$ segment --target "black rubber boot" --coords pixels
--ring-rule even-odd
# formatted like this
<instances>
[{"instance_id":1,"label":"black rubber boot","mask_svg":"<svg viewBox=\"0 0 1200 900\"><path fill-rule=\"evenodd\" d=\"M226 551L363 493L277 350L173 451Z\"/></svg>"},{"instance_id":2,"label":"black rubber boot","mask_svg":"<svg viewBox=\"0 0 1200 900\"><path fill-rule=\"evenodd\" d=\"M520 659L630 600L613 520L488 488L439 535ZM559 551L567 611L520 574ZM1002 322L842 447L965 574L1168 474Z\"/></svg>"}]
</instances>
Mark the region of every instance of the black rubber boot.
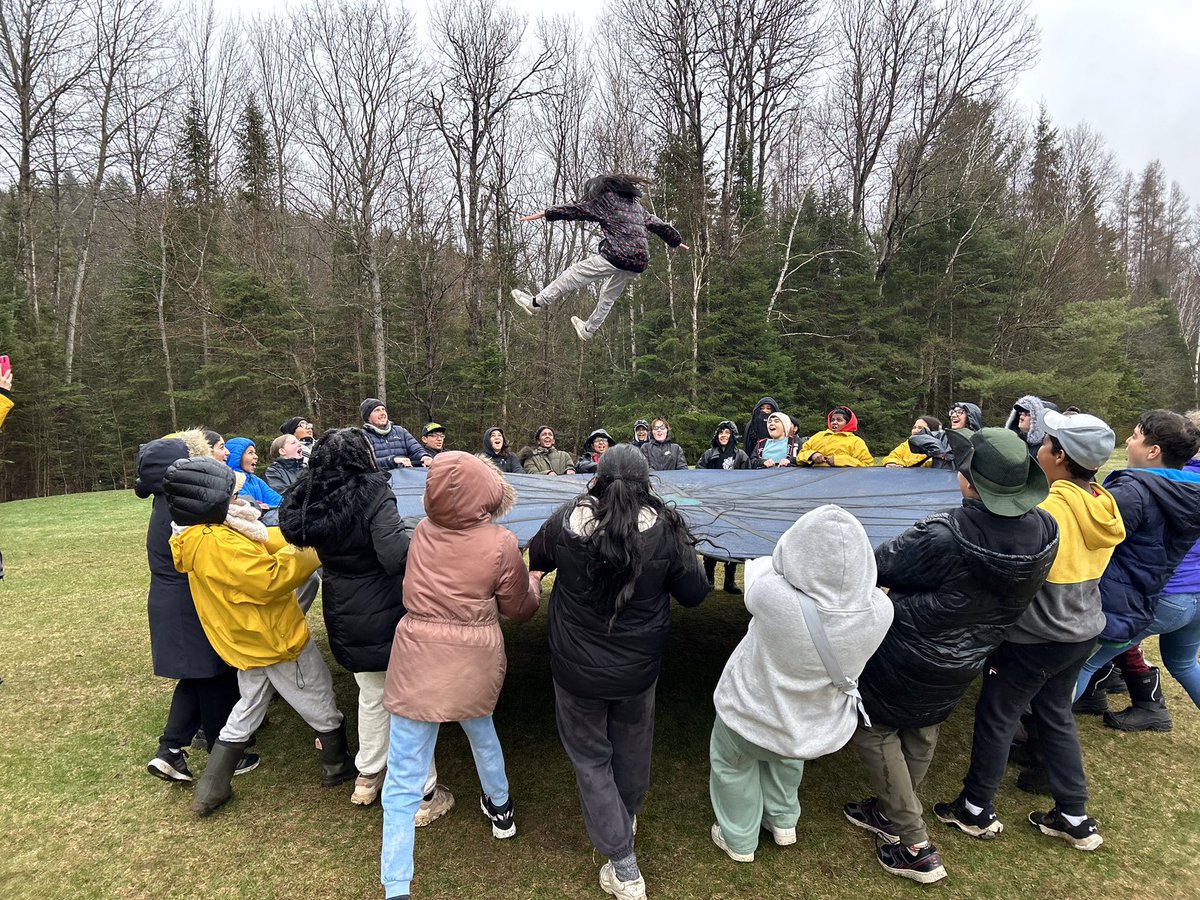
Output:
<instances>
[{"instance_id":1,"label":"black rubber boot","mask_svg":"<svg viewBox=\"0 0 1200 900\"><path fill-rule=\"evenodd\" d=\"M324 733L318 733L318 743L320 750L321 770L321 783L323 787L333 787L357 777L358 773L348 752L345 724L335 730Z\"/></svg>"},{"instance_id":2,"label":"black rubber boot","mask_svg":"<svg viewBox=\"0 0 1200 900\"><path fill-rule=\"evenodd\" d=\"M705 556L703 560L705 574L711 589L715 587L715 573L716 561L714 558Z\"/></svg>"},{"instance_id":3,"label":"black rubber boot","mask_svg":"<svg viewBox=\"0 0 1200 900\"><path fill-rule=\"evenodd\" d=\"M1127 674L1124 676L1129 689L1132 705L1127 709L1120 712L1104 714L1104 724L1112 728L1128 732L1139 732L1144 731L1167 732L1172 730L1172 721L1162 693L1159 669L1153 666L1146 675L1132 676Z\"/></svg>"},{"instance_id":4,"label":"black rubber boot","mask_svg":"<svg viewBox=\"0 0 1200 900\"><path fill-rule=\"evenodd\" d=\"M1095 672L1089 682L1084 692L1072 705L1072 712L1077 714L1098 715L1103 715L1109 711L1106 685L1113 673L1117 672L1115 665L1110 662Z\"/></svg>"},{"instance_id":5,"label":"black rubber boot","mask_svg":"<svg viewBox=\"0 0 1200 900\"><path fill-rule=\"evenodd\" d=\"M742 592L742 588L738 587L735 581L735 577L737 568L737 563L733 562L726 562L724 568L725 571L723 589L727 594L740 595Z\"/></svg>"},{"instance_id":6,"label":"black rubber boot","mask_svg":"<svg viewBox=\"0 0 1200 900\"><path fill-rule=\"evenodd\" d=\"M197 784L191 806L192 813L200 817L208 816L231 799L232 795L231 784L235 769L243 755L248 742L228 742L217 740L214 744L205 768Z\"/></svg>"},{"instance_id":7,"label":"black rubber boot","mask_svg":"<svg viewBox=\"0 0 1200 900\"><path fill-rule=\"evenodd\" d=\"M1109 694L1128 694L1128 689L1121 671L1115 664L1110 664L1111 667L1107 676L1101 682L1101 688Z\"/></svg>"}]
</instances>

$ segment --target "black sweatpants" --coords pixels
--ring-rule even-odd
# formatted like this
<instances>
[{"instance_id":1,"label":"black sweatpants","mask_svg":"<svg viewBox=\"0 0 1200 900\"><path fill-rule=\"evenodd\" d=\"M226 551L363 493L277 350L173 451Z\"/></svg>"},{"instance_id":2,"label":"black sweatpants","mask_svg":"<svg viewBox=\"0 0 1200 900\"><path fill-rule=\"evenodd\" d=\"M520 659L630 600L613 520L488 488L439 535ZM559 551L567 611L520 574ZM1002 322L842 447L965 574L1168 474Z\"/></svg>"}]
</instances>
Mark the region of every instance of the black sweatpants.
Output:
<instances>
[{"instance_id":1,"label":"black sweatpants","mask_svg":"<svg viewBox=\"0 0 1200 900\"><path fill-rule=\"evenodd\" d=\"M202 727L210 750L225 724L230 712L240 697L236 668L230 668L221 674L207 678L184 678L177 681L164 731L159 742L160 750L185 748L190 745L199 728Z\"/></svg>"},{"instance_id":2,"label":"black sweatpants","mask_svg":"<svg viewBox=\"0 0 1200 900\"><path fill-rule=\"evenodd\" d=\"M642 807L649 785L653 739L656 684L635 697L619 700L605 700L578 697L555 683L556 720L561 741L575 770L586 830L595 848L610 859L622 859L633 851L632 819Z\"/></svg>"},{"instance_id":3,"label":"black sweatpants","mask_svg":"<svg viewBox=\"0 0 1200 900\"><path fill-rule=\"evenodd\" d=\"M963 781L967 799L978 806L991 806L1005 771L1010 745L1025 708L1029 707L1036 726L1053 797L1060 812L1072 815L1085 815L1088 795L1076 723L1071 707L1080 670L1097 645L1094 640L1075 643L1002 644L989 658L976 708L970 767Z\"/></svg>"}]
</instances>

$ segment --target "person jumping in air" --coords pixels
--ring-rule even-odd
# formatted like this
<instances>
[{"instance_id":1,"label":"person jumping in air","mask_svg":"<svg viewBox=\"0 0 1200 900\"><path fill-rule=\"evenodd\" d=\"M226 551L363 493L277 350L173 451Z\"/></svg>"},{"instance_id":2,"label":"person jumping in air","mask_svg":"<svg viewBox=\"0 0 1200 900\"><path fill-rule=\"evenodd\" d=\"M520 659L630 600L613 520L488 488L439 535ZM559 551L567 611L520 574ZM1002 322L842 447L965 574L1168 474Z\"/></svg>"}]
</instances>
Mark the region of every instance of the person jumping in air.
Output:
<instances>
[{"instance_id":1,"label":"person jumping in air","mask_svg":"<svg viewBox=\"0 0 1200 900\"><path fill-rule=\"evenodd\" d=\"M579 338L587 342L599 331L620 294L647 268L649 260L648 230L672 247L690 249L676 229L648 211L641 204L641 185L650 184L645 178L620 174L592 177L584 184L584 196L575 203L554 207L522 217L518 221L588 221L598 223L603 234L598 253L574 264L534 296L520 289L512 290L512 297L520 308L530 315L554 303L564 295L598 281L603 282L596 307L586 321L572 315L571 321Z\"/></svg>"}]
</instances>

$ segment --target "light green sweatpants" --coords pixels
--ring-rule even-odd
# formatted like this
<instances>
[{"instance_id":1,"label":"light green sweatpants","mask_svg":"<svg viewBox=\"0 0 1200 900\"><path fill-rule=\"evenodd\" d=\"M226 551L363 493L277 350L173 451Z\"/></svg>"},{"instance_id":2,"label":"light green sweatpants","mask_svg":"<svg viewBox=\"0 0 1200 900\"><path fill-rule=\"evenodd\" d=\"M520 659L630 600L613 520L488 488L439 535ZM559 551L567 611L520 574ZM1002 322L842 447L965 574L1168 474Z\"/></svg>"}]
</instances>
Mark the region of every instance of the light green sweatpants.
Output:
<instances>
[{"instance_id":1,"label":"light green sweatpants","mask_svg":"<svg viewBox=\"0 0 1200 900\"><path fill-rule=\"evenodd\" d=\"M761 825L764 821L777 828L794 828L801 812L797 792L803 776L804 760L785 758L748 741L729 728L718 715L715 720L710 742L710 796L716 818L726 843L734 852L750 854L756 850Z\"/></svg>"}]
</instances>

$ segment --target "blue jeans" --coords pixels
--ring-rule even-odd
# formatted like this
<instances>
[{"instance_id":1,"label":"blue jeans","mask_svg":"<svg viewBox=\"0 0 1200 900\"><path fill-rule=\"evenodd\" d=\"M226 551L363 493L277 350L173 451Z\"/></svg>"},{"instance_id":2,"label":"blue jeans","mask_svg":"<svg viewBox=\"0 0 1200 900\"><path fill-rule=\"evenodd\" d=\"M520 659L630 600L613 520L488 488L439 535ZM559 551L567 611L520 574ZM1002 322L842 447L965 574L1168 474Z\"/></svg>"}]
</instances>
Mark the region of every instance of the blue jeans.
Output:
<instances>
[{"instance_id":1,"label":"blue jeans","mask_svg":"<svg viewBox=\"0 0 1200 900\"><path fill-rule=\"evenodd\" d=\"M392 714L387 769L382 795L384 815L381 861L381 881L388 897L409 894L413 875L414 819L423 796L427 774L433 757L440 723L416 721ZM469 740L483 791L497 807L507 805L509 793L502 749L490 715L481 718L460 722Z\"/></svg>"},{"instance_id":2,"label":"blue jeans","mask_svg":"<svg viewBox=\"0 0 1200 900\"><path fill-rule=\"evenodd\" d=\"M1200 667L1197 663L1197 653L1200 649L1200 593L1184 594L1163 594L1158 599L1154 620L1147 629L1135 637L1132 643L1136 644L1154 635L1160 635L1160 650L1165 668L1180 682L1196 705L1200 709ZM1076 699L1085 691L1093 674L1126 649L1103 646L1088 661L1081 672L1075 693Z\"/></svg>"}]
</instances>

